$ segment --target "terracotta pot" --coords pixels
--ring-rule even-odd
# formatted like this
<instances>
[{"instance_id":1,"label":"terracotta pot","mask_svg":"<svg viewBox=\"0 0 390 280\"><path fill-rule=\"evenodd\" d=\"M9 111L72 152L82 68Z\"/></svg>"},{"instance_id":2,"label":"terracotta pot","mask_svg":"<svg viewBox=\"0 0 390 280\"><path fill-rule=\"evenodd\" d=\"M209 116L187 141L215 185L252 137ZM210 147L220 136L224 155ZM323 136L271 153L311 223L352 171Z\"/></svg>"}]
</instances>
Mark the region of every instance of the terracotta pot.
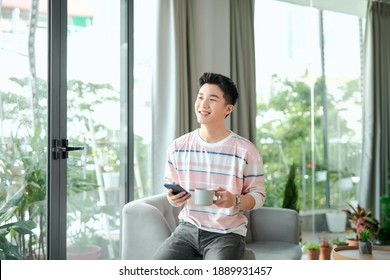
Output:
<instances>
[{"instance_id":1,"label":"terracotta pot","mask_svg":"<svg viewBox=\"0 0 390 280\"><path fill-rule=\"evenodd\" d=\"M320 251L319 258L321 260L330 260L331 252L332 252L332 248L330 247L320 247Z\"/></svg>"},{"instance_id":2,"label":"terracotta pot","mask_svg":"<svg viewBox=\"0 0 390 280\"><path fill-rule=\"evenodd\" d=\"M320 251L318 250L307 250L307 256L308 260L319 260Z\"/></svg>"},{"instance_id":3,"label":"terracotta pot","mask_svg":"<svg viewBox=\"0 0 390 280\"><path fill-rule=\"evenodd\" d=\"M347 239L348 246L358 246L359 242L358 240L352 239Z\"/></svg>"},{"instance_id":4,"label":"terracotta pot","mask_svg":"<svg viewBox=\"0 0 390 280\"><path fill-rule=\"evenodd\" d=\"M86 250L81 251L76 248L72 247L73 246L68 247L67 252L67 259L70 260L95 260L100 259L101 249L101 247L96 245L87 245L85 249Z\"/></svg>"}]
</instances>

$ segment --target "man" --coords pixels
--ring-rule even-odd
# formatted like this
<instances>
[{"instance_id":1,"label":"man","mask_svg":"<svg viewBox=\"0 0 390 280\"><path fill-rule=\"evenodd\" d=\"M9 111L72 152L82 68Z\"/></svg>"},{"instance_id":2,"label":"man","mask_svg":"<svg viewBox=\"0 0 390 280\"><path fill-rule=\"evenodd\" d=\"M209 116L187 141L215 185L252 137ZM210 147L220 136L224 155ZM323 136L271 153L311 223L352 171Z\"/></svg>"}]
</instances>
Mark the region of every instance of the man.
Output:
<instances>
[{"instance_id":1,"label":"man","mask_svg":"<svg viewBox=\"0 0 390 280\"><path fill-rule=\"evenodd\" d=\"M263 165L261 157L254 144L226 128L224 119L233 112L235 104L239 96L235 84L228 78L222 75L213 73L204 73L199 80L200 87L194 108L200 128L193 131L174 140L168 149L165 177L168 182L179 184L189 192L182 192L174 195L171 189L167 191L167 199L173 206L178 207L184 206L179 215L180 223L174 232L161 246L154 255L153 259L208 259L219 260L242 259L244 252L247 220L242 211L260 208L264 203L265 199ZM199 206L194 204L193 193L196 188L214 189L216 198L211 206Z\"/></svg>"}]
</instances>

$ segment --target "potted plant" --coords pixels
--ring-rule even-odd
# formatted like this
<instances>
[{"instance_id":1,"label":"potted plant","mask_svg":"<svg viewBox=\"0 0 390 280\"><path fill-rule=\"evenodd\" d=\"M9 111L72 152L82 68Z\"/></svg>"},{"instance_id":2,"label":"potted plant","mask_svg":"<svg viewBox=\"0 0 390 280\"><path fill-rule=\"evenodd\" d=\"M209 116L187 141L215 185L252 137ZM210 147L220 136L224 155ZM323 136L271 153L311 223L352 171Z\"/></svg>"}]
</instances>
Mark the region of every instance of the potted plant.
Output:
<instances>
[{"instance_id":1,"label":"potted plant","mask_svg":"<svg viewBox=\"0 0 390 280\"><path fill-rule=\"evenodd\" d=\"M352 177L356 176L355 175L354 173L346 168L342 169L344 170L333 170L329 172L330 174L331 180L338 183L340 190L345 191L349 190L353 188L353 181Z\"/></svg>"},{"instance_id":2,"label":"potted plant","mask_svg":"<svg viewBox=\"0 0 390 280\"><path fill-rule=\"evenodd\" d=\"M96 230L93 226L94 222L98 219L89 211L84 211L84 209L76 210L68 214L68 224L76 224L78 228L68 228L69 244L67 248L67 259L75 260L88 259L99 259L101 252L101 247L93 243L98 237Z\"/></svg>"},{"instance_id":3,"label":"potted plant","mask_svg":"<svg viewBox=\"0 0 390 280\"><path fill-rule=\"evenodd\" d=\"M73 191L71 196L69 196L68 203L68 213L67 217L68 227L68 235L67 258L70 259L99 259L101 251L101 247L96 245L96 241L99 237L97 233L96 223L99 219L98 215L101 213L101 207L97 206L92 196L94 186L90 186L93 190L86 191L87 186L81 188L84 190L77 193L74 192L75 186L70 186Z\"/></svg>"},{"instance_id":4,"label":"potted plant","mask_svg":"<svg viewBox=\"0 0 390 280\"><path fill-rule=\"evenodd\" d=\"M348 244L351 245L357 245L358 241L360 240L360 232L365 229L367 228L371 230L371 232L375 234L378 230L379 226L379 222L373 217L371 211L366 210L358 204L356 208L356 210L350 203L349 205L351 210L346 209L342 210L347 214L347 218L348 218L352 225L352 229L355 233L355 239L352 240L348 239Z\"/></svg>"},{"instance_id":5,"label":"potted plant","mask_svg":"<svg viewBox=\"0 0 390 280\"><path fill-rule=\"evenodd\" d=\"M348 243L344 241L342 241L338 238L340 237L337 237L332 240L333 248L336 248L342 246L348 246Z\"/></svg>"},{"instance_id":6,"label":"potted plant","mask_svg":"<svg viewBox=\"0 0 390 280\"><path fill-rule=\"evenodd\" d=\"M345 232L346 228L347 220L347 216L345 212L338 210L328 210L325 214L327 224L330 232L337 232L335 233Z\"/></svg>"},{"instance_id":7,"label":"potted plant","mask_svg":"<svg viewBox=\"0 0 390 280\"><path fill-rule=\"evenodd\" d=\"M319 259L322 260L330 260L331 252L332 252L332 248L328 240L329 239L325 237L321 237L323 238L320 238L320 250Z\"/></svg>"},{"instance_id":8,"label":"potted plant","mask_svg":"<svg viewBox=\"0 0 390 280\"><path fill-rule=\"evenodd\" d=\"M23 259L24 256L20 253L18 246L10 242L15 236L20 237L26 235L34 236L33 229L36 228L36 224L31 220L27 220L25 221L21 220L13 222L8 222L15 215L16 207L10 207L6 212L0 211L0 260L18 260Z\"/></svg>"},{"instance_id":9,"label":"potted plant","mask_svg":"<svg viewBox=\"0 0 390 280\"><path fill-rule=\"evenodd\" d=\"M370 239L373 234L372 230L370 228L366 228L360 231L359 248L359 253L362 254L372 254L372 244L370 240Z\"/></svg>"},{"instance_id":10,"label":"potted plant","mask_svg":"<svg viewBox=\"0 0 390 280\"><path fill-rule=\"evenodd\" d=\"M308 261L309 260L317 260L319 259L320 251L320 244L317 242L306 242L305 245L305 251L307 254Z\"/></svg>"},{"instance_id":11,"label":"potted plant","mask_svg":"<svg viewBox=\"0 0 390 280\"><path fill-rule=\"evenodd\" d=\"M17 133L8 139L6 149L0 152L0 202L0 246L0 255L6 259L46 259L46 247L44 243L46 232L46 226L44 222L46 218L46 177L45 166L46 160L45 143L40 136L41 132L40 126L37 125L35 130L31 132L25 123L18 126ZM23 101L20 99L16 99L16 102Z\"/></svg>"}]
</instances>

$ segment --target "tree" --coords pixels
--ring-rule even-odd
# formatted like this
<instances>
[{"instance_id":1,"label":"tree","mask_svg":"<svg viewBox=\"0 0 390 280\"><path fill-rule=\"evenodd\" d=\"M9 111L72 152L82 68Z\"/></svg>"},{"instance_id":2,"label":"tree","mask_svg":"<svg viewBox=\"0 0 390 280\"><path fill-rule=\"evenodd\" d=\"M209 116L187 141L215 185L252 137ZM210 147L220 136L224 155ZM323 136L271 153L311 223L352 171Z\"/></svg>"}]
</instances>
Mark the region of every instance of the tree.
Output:
<instances>
[{"instance_id":1,"label":"tree","mask_svg":"<svg viewBox=\"0 0 390 280\"><path fill-rule=\"evenodd\" d=\"M297 185L295 181L296 173L296 167L295 163L293 163L290 169L287 182L285 186L284 196L283 200L283 204L282 207L285 208L292 209L298 211L298 189Z\"/></svg>"}]
</instances>

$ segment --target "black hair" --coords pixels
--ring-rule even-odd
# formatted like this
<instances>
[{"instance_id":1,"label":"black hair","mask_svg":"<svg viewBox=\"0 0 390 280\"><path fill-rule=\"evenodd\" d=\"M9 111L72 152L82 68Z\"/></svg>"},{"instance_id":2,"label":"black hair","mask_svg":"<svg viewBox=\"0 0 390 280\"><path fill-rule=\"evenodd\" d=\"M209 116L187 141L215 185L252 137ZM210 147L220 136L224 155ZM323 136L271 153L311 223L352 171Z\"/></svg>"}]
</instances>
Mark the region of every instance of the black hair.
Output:
<instances>
[{"instance_id":1,"label":"black hair","mask_svg":"<svg viewBox=\"0 0 390 280\"><path fill-rule=\"evenodd\" d=\"M239 97L239 94L236 86L233 81L229 78L220 74L215 73L205 72L199 79L199 83L200 87L204 85L205 84L212 84L216 85L222 90L224 94L223 96L227 103L228 104L236 105L235 104L236 102Z\"/></svg>"}]
</instances>

